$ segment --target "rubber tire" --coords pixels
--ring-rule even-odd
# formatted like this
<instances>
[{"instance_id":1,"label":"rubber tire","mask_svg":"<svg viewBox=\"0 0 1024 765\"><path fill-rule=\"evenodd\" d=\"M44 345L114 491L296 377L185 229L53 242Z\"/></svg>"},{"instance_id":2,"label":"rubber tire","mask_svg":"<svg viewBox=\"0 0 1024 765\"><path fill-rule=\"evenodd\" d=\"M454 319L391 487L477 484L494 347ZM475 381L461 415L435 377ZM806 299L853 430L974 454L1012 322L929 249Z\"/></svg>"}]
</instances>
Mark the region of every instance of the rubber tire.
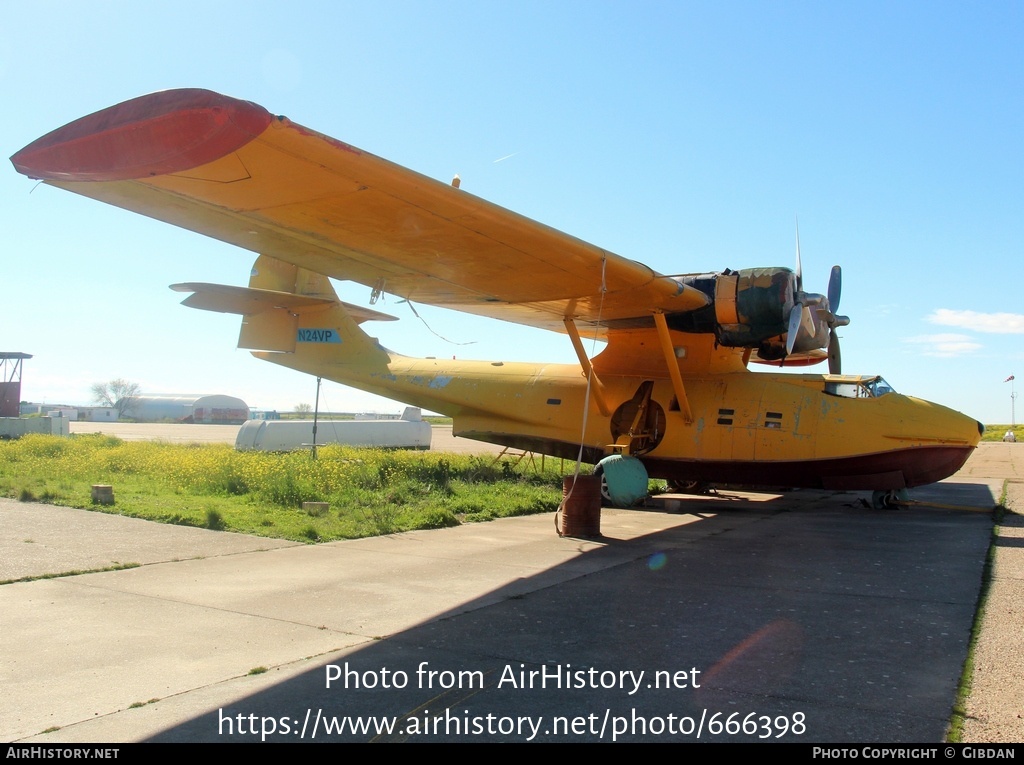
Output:
<instances>
[{"instance_id":1,"label":"rubber tire","mask_svg":"<svg viewBox=\"0 0 1024 765\"><path fill-rule=\"evenodd\" d=\"M669 480L667 481L669 492L676 493L698 495L702 495L707 494L710 488L710 484L705 482L694 480L685 481Z\"/></svg>"},{"instance_id":2,"label":"rubber tire","mask_svg":"<svg viewBox=\"0 0 1024 765\"><path fill-rule=\"evenodd\" d=\"M895 490L877 490L872 493L871 504L873 509L880 510L893 510L898 508L897 502L898 494Z\"/></svg>"},{"instance_id":3,"label":"rubber tire","mask_svg":"<svg viewBox=\"0 0 1024 765\"><path fill-rule=\"evenodd\" d=\"M600 465L595 466L593 475L600 478L601 482L601 503L602 507L612 507L612 502L607 485L606 479L604 475L604 468Z\"/></svg>"}]
</instances>

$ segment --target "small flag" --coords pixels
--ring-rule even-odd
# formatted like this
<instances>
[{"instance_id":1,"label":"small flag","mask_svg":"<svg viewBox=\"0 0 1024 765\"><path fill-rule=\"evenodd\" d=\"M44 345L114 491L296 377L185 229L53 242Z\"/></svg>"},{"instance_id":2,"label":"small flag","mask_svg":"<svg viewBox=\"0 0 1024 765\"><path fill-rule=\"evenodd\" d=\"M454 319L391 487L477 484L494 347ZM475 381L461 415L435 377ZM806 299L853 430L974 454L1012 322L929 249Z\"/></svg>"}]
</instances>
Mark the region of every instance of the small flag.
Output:
<instances>
[{"instance_id":1,"label":"small flag","mask_svg":"<svg viewBox=\"0 0 1024 765\"><path fill-rule=\"evenodd\" d=\"M1011 375L1003 381L1005 382L1003 383L1012 381L1016 378L1015 377L1014 375Z\"/></svg>"}]
</instances>

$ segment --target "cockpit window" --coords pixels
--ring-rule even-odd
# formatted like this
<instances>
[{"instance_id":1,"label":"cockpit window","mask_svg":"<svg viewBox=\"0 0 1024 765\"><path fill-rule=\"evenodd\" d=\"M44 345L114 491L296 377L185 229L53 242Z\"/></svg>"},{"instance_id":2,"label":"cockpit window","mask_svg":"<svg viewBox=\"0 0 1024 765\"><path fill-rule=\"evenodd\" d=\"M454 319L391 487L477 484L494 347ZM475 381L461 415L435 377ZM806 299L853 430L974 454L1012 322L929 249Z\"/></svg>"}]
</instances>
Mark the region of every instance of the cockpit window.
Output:
<instances>
[{"instance_id":1,"label":"cockpit window","mask_svg":"<svg viewBox=\"0 0 1024 765\"><path fill-rule=\"evenodd\" d=\"M879 397L894 392L893 388L881 377L877 377L867 385L873 397Z\"/></svg>"},{"instance_id":2,"label":"cockpit window","mask_svg":"<svg viewBox=\"0 0 1024 765\"><path fill-rule=\"evenodd\" d=\"M825 382L825 393L848 398L877 398L895 391L881 376L867 379L857 380L829 381Z\"/></svg>"}]
</instances>

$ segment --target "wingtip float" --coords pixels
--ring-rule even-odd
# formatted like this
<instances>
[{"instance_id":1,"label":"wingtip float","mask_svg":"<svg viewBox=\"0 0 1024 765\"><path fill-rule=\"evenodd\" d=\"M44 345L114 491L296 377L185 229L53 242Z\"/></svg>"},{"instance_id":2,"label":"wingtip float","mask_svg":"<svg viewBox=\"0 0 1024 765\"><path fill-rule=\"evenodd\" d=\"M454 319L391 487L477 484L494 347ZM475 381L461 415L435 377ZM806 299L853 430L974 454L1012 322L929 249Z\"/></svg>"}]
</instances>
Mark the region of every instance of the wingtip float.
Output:
<instances>
[{"instance_id":1,"label":"wingtip float","mask_svg":"<svg viewBox=\"0 0 1024 765\"><path fill-rule=\"evenodd\" d=\"M723 483L873 490L880 505L905 488L939 480L957 471L980 440L981 424L951 409L897 394L878 376L749 373L750 358L794 365L829 359L831 372L840 372L837 338L840 272L834 270L826 295L803 292L801 269L769 268L669 277L440 182L280 118L255 104L191 88L151 94L84 117L39 139L12 157L16 169L24 175L237 245L259 254L247 288L197 284L192 307L242 314L239 344L266 360L453 416L455 434L556 455L573 456L581 449L593 463L616 451L641 459L650 474L680 485ZM411 300L569 334L580 364L559 365L414 359L385 350L358 325L381 316L339 301L327 277L352 281ZM587 359L580 342L581 325L609 342L602 354Z\"/></svg>"}]
</instances>

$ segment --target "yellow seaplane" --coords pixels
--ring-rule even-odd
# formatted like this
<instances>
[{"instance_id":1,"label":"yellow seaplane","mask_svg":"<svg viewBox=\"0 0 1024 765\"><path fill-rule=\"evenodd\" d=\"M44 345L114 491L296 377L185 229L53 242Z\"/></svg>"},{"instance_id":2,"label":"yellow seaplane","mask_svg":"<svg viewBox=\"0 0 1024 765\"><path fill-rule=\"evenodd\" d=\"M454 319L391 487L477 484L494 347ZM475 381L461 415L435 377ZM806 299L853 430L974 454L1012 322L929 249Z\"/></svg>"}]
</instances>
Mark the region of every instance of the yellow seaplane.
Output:
<instances>
[{"instance_id":1,"label":"yellow seaplane","mask_svg":"<svg viewBox=\"0 0 1024 765\"><path fill-rule=\"evenodd\" d=\"M872 490L875 506L890 506L905 489L943 479L959 470L981 438L983 425L951 409L896 393L881 377L842 375L837 329L849 321L839 314L841 271L834 267L826 294L804 292L797 245L797 268L764 268L668 276L473 196L452 183L439 182L278 116L253 103L198 88L152 93L81 118L40 138L11 157L18 172L58 187L219 239L258 254L246 287L191 283L171 287L191 293L184 305L243 316L238 345L264 360L452 416L456 435L550 455L582 458L594 464L615 453L640 460L649 475L683 489L718 484ZM576 352L578 365L410 358L384 348L360 325L394 317L340 301L329 279L354 281L371 289L371 304L382 294L563 333ZM827 360L829 374L752 373L748 362L801 365ZM596 336L607 342L603 351L589 359L582 339Z\"/></svg>"}]
</instances>

